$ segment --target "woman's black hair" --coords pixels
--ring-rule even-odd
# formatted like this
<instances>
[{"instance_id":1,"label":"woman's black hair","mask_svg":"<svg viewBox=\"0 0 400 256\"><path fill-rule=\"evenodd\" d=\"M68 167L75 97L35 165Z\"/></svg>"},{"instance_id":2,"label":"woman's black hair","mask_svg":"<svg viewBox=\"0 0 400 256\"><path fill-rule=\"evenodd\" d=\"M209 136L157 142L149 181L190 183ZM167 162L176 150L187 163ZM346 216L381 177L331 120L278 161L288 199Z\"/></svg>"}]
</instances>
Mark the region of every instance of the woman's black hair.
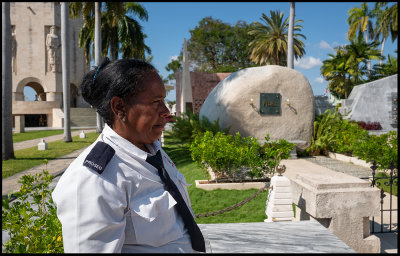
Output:
<instances>
[{"instance_id":1,"label":"woman's black hair","mask_svg":"<svg viewBox=\"0 0 400 256\"><path fill-rule=\"evenodd\" d=\"M152 72L157 72L153 66L145 61L132 59L122 59L110 61L107 57L99 66L85 74L80 85L84 100L95 107L106 123L111 126L114 120L114 115L111 109L110 102L114 96L118 96L124 100L128 97L137 94L145 89L145 85L143 82L148 74Z\"/></svg>"}]
</instances>

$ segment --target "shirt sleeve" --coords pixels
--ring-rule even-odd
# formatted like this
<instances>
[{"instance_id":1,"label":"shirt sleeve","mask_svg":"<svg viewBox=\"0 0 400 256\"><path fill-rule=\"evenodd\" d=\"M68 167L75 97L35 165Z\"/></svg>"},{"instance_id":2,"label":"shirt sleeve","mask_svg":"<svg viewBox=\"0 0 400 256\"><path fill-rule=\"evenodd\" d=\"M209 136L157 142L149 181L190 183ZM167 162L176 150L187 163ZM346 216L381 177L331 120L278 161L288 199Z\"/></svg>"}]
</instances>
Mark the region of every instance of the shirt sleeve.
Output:
<instances>
[{"instance_id":1,"label":"shirt sleeve","mask_svg":"<svg viewBox=\"0 0 400 256\"><path fill-rule=\"evenodd\" d=\"M119 188L105 179L99 174L84 166L75 167L71 166L72 170L68 173L64 173L57 185L53 193L53 197L54 201L57 205L57 214L62 226L64 249L64 253L77 252L92 252L111 253L115 252L120 253L125 240L126 212L127 205L125 193Z\"/></svg>"}]
</instances>

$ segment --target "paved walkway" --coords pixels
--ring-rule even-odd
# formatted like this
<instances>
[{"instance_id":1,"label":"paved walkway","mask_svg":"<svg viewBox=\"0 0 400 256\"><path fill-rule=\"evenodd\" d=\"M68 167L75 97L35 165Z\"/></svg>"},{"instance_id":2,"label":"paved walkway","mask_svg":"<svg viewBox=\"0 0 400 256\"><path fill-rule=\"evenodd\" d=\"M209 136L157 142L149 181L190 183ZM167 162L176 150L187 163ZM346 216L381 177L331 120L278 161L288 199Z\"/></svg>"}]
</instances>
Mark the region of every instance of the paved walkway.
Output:
<instances>
[{"instance_id":1,"label":"paved walkway","mask_svg":"<svg viewBox=\"0 0 400 256\"><path fill-rule=\"evenodd\" d=\"M367 168L321 156L305 159L316 164L322 165L335 171L343 172L356 177L367 177L371 175L371 171ZM51 185L52 187L56 185L61 175L72 161L85 149L83 148L67 155L48 162L47 169L51 175L57 176L53 181ZM395 233L374 234L381 238L381 253L397 253L397 246L398 248L397 239L398 234L397 231L397 212L394 212L392 216L392 222L396 223ZM39 173L47 166L41 165L2 180L2 196L6 195L11 192L16 192L19 188L18 179L25 174L32 174ZM20 148L36 146L40 139L18 143ZM64 134L47 137L45 138L46 142L63 139L62 138ZM392 198L393 202L393 208L397 209L397 197L393 196ZM380 220L375 218L376 225L375 230L380 230ZM388 223L389 214L384 214L384 223ZM82 131L77 131L72 134L78 134ZM388 193L385 199L389 199ZM387 204L389 200L383 200ZM16 147L13 148L17 151Z\"/></svg>"}]
</instances>

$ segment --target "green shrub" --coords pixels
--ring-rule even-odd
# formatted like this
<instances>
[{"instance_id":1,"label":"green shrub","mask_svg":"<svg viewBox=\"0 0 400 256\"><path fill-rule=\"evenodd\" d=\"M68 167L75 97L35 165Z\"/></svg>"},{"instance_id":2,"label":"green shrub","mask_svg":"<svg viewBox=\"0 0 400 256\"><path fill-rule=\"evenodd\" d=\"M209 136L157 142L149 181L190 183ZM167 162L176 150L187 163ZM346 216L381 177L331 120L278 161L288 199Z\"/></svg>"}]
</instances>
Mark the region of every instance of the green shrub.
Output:
<instances>
[{"instance_id":1,"label":"green shrub","mask_svg":"<svg viewBox=\"0 0 400 256\"><path fill-rule=\"evenodd\" d=\"M241 137L238 131L235 136L218 132L214 134L210 131L206 132L195 137L190 147L191 154L192 158L197 164L205 169L209 167L215 172L217 177L226 177L231 180L242 180L243 176L249 175L252 178L256 177L265 178L270 174L274 173L276 168L282 159L287 159L294 144L284 140L274 141L270 141L269 135L266 136L264 145L260 145L256 139L252 137Z\"/></svg>"},{"instance_id":2,"label":"green shrub","mask_svg":"<svg viewBox=\"0 0 400 256\"><path fill-rule=\"evenodd\" d=\"M42 173L34 175L23 175L18 182L22 184L19 192L15 193L17 198L14 202L10 203L10 195L6 198L2 198L2 230L8 232L9 240L3 245L5 252L10 253L63 253L62 228L56 214L56 207L51 197L52 190L49 190L49 184L51 183L53 176L49 175L47 171L43 171ZM29 203L28 198L32 198L33 202Z\"/></svg>"},{"instance_id":3,"label":"green shrub","mask_svg":"<svg viewBox=\"0 0 400 256\"><path fill-rule=\"evenodd\" d=\"M377 136L375 135L369 135L363 140L358 143L351 145L354 150L353 155L358 157L358 158L362 159L371 164L375 160L379 169L387 169L392 161L397 169L398 165L397 161L398 153L398 142L397 131L391 131L391 132Z\"/></svg>"},{"instance_id":4,"label":"green shrub","mask_svg":"<svg viewBox=\"0 0 400 256\"><path fill-rule=\"evenodd\" d=\"M386 169L392 161L396 162L395 165L397 168L397 157L398 153L397 138L397 132L393 131L379 136L369 135L367 130L365 130L358 126L357 122L346 120L335 110L327 110L315 119L311 146L306 151L313 155L317 155L322 154L327 155L328 150L329 151L335 152L357 157L371 164L374 159L376 161L379 169Z\"/></svg>"},{"instance_id":5,"label":"green shrub","mask_svg":"<svg viewBox=\"0 0 400 256\"><path fill-rule=\"evenodd\" d=\"M202 133L206 131L210 131L214 134L218 132L228 133L230 128L222 129L219 124L219 119L215 120L214 122L210 122L204 115L200 121L199 114L187 112L182 115L182 117L173 117L177 120L172 128L172 135L177 138L184 143L191 143L196 135Z\"/></svg>"}]
</instances>

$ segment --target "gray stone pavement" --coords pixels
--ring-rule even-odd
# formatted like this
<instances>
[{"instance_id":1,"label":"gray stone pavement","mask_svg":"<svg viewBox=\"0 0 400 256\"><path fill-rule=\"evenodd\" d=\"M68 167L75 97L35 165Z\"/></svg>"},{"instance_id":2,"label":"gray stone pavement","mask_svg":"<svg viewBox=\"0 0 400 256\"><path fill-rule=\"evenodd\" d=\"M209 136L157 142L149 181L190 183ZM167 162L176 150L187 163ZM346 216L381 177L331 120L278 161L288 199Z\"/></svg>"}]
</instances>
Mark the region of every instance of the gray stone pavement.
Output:
<instances>
[{"instance_id":1,"label":"gray stone pavement","mask_svg":"<svg viewBox=\"0 0 400 256\"><path fill-rule=\"evenodd\" d=\"M344 172L355 177L368 177L371 173L368 168L363 167L322 156L316 156L318 157L308 158L307 160L319 165L321 165L336 171ZM83 148L60 158L48 162L47 169L51 175L56 176L52 182L51 187L54 187L64 171L68 166L84 149ZM391 233L377 233L376 236L380 237L381 241L381 253L397 253L397 249L398 245L397 240L398 233L397 228L397 211L392 213L392 223L396 223L391 228L397 232ZM39 165L24 172L2 180L2 196L7 195L8 193L17 191L19 188L18 180L22 175L30 173L31 174L40 173L47 166L43 165ZM375 218L375 231L380 230L380 218ZM393 208L397 209L397 197L393 195L392 200ZM390 214L384 214L384 218L383 223L389 223ZM384 208L386 208L389 200L390 195L387 194L384 201ZM63 134L52 136L52 140L62 139ZM387 225L384 225L384 231L387 231ZM46 142L51 140L45 138ZM78 135L81 131L77 131ZM291 160L296 162L296 159ZM37 146L38 141L36 143Z\"/></svg>"}]
</instances>

